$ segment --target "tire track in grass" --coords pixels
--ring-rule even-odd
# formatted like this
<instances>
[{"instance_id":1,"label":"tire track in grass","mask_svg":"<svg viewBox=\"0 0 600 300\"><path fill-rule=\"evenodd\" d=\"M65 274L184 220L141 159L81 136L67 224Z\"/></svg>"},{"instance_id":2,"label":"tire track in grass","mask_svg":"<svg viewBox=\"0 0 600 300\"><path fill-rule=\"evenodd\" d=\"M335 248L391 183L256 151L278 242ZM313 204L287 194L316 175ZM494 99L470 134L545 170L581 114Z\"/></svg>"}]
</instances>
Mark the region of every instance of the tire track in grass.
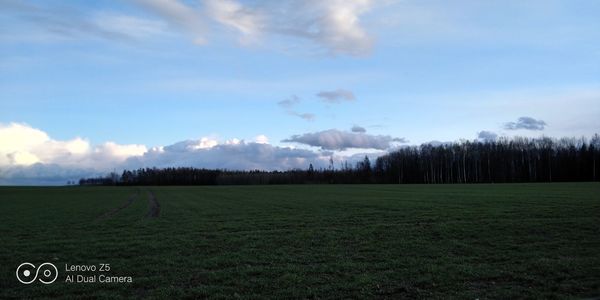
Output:
<instances>
[{"instance_id":1,"label":"tire track in grass","mask_svg":"<svg viewBox=\"0 0 600 300\"><path fill-rule=\"evenodd\" d=\"M148 218L158 218L160 214L160 205L153 191L148 191L149 209L146 216Z\"/></svg>"},{"instance_id":2,"label":"tire track in grass","mask_svg":"<svg viewBox=\"0 0 600 300\"><path fill-rule=\"evenodd\" d=\"M135 193L130 195L127 200L124 204L105 213L95 219L95 221L99 221L103 220L108 219L130 206L133 202L140 194L140 190L139 190Z\"/></svg>"}]
</instances>

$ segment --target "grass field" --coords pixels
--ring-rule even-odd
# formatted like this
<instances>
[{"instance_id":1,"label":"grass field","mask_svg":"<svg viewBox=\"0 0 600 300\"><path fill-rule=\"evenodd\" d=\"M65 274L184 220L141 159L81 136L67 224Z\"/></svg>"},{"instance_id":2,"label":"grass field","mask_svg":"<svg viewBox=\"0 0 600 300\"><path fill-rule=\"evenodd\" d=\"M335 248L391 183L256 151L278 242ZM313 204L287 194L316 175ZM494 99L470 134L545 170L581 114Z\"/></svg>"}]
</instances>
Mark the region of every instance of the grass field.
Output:
<instances>
[{"instance_id":1,"label":"grass field","mask_svg":"<svg viewBox=\"0 0 600 300\"><path fill-rule=\"evenodd\" d=\"M600 184L590 183L559 184L429 185L340 185L173 187L80 187L48 188L0 187L0 298L54 297L145 298L203 297L218 298L469 298L473 299L542 298L587 298L600 296ZM111 264L110 276L132 276L133 283L65 283L65 265L96 265ZM58 266L59 274L56 283L23 285L15 279L15 269L23 262L40 263L51 262Z\"/></svg>"}]
</instances>

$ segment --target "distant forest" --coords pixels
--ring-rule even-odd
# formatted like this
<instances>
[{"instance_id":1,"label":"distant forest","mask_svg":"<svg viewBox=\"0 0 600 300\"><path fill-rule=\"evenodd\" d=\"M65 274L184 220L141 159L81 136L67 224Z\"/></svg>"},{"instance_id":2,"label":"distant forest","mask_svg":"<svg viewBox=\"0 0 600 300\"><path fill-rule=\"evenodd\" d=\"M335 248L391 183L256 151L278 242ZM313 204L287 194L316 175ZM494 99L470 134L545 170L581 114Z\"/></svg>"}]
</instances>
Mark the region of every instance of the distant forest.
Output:
<instances>
[{"instance_id":1,"label":"distant forest","mask_svg":"<svg viewBox=\"0 0 600 300\"><path fill-rule=\"evenodd\" d=\"M570 138L552 139L547 137L535 139L518 137L510 139L504 138L493 141L465 141L435 145L427 144L402 148L379 157L372 163L367 157L353 165L346 163L340 168L335 169L332 159L328 168L315 169L311 163L305 170L271 171L241 171L202 169L189 167L171 168L146 168L135 170L125 170L121 175L113 173L105 177L81 179L79 185L213 185L284 184L344 184L367 183L481 183L598 181L600 174L600 137L597 133L591 140Z\"/></svg>"}]
</instances>

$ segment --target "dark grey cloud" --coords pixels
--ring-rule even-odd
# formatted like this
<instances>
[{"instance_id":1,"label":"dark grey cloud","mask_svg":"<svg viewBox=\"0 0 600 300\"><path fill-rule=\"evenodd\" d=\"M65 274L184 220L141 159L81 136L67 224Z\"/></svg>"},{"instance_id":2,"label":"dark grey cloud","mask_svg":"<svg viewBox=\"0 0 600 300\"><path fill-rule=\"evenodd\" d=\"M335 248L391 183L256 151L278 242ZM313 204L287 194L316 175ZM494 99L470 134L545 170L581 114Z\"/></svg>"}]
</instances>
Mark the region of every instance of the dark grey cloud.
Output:
<instances>
[{"instance_id":1,"label":"dark grey cloud","mask_svg":"<svg viewBox=\"0 0 600 300\"><path fill-rule=\"evenodd\" d=\"M11 166L0 169L0 185L64 185L69 181L73 181L78 182L79 178L90 177L94 177L106 175L106 173L90 168L78 168L61 166L57 164L50 164L37 163L27 166Z\"/></svg>"},{"instance_id":2,"label":"dark grey cloud","mask_svg":"<svg viewBox=\"0 0 600 300\"><path fill-rule=\"evenodd\" d=\"M363 127L356 125L354 125L351 129L352 132L359 133L365 133L366 131L367 130Z\"/></svg>"},{"instance_id":3,"label":"dark grey cloud","mask_svg":"<svg viewBox=\"0 0 600 300\"><path fill-rule=\"evenodd\" d=\"M530 117L524 116L526 117L521 117L516 121L518 122L509 122L505 123L504 128L504 129L511 130L517 130L521 129L528 130L544 130L545 126L547 126L546 122L542 120L537 120L531 117Z\"/></svg>"},{"instance_id":4,"label":"dark grey cloud","mask_svg":"<svg viewBox=\"0 0 600 300\"><path fill-rule=\"evenodd\" d=\"M295 95L292 95L292 96L288 98L278 102L277 104L281 107L285 109L290 109L301 102L300 98Z\"/></svg>"},{"instance_id":5,"label":"dark grey cloud","mask_svg":"<svg viewBox=\"0 0 600 300\"><path fill-rule=\"evenodd\" d=\"M291 111L287 112L291 115L296 116L307 121L313 121L316 119L316 115L312 113L301 113L293 111Z\"/></svg>"},{"instance_id":6,"label":"dark grey cloud","mask_svg":"<svg viewBox=\"0 0 600 300\"><path fill-rule=\"evenodd\" d=\"M482 141L488 142L489 141L494 141L497 139L498 135L496 133L489 131L484 131L486 130L478 132L478 139Z\"/></svg>"},{"instance_id":7,"label":"dark grey cloud","mask_svg":"<svg viewBox=\"0 0 600 300\"><path fill-rule=\"evenodd\" d=\"M321 98L322 101L329 103L340 103L343 101L352 101L356 100L356 98L354 94L350 91L342 89L336 89L338 90L330 91L323 91L316 94L317 97Z\"/></svg>"},{"instance_id":8,"label":"dark grey cloud","mask_svg":"<svg viewBox=\"0 0 600 300\"><path fill-rule=\"evenodd\" d=\"M311 146L318 147L325 150L344 150L350 148L375 149L382 150L389 149L394 142L403 143L408 142L403 138L394 138L390 136L380 135L372 135L361 133L355 133L342 131L334 129L327 130L313 133L307 133L300 135L294 135L291 137L282 141L283 142L292 142L304 144Z\"/></svg>"},{"instance_id":9,"label":"dark grey cloud","mask_svg":"<svg viewBox=\"0 0 600 300\"><path fill-rule=\"evenodd\" d=\"M288 98L281 101L277 102L278 105L284 109L285 109L286 113L293 116L298 117L307 121L313 121L316 119L316 115L312 113L301 113L294 109L294 107L300 103L301 99L295 95L292 95L292 96Z\"/></svg>"}]
</instances>

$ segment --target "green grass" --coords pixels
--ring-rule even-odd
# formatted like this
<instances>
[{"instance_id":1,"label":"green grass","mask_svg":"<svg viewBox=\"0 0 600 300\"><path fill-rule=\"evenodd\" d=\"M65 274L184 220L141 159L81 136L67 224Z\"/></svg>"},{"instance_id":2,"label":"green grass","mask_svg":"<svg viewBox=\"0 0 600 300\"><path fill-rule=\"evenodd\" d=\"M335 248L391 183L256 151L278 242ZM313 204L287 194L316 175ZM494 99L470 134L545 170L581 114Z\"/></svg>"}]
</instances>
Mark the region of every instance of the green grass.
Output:
<instances>
[{"instance_id":1,"label":"green grass","mask_svg":"<svg viewBox=\"0 0 600 300\"><path fill-rule=\"evenodd\" d=\"M0 188L0 298L26 298L30 297L167 298L440 298L502 299L513 298L584 298L600 296L600 185L596 183L565 184L429 185L333 185L198 187L156 187L138 188L132 187ZM133 276L132 284L64 284L65 265L110 263L113 275ZM21 285L15 277L16 266L26 261L38 264L48 261L58 265L60 276L54 284ZM160 217L147 219L148 190L154 191L160 205ZM123 205L131 194L138 195L131 205L109 217L98 219L101 215Z\"/></svg>"}]
</instances>

